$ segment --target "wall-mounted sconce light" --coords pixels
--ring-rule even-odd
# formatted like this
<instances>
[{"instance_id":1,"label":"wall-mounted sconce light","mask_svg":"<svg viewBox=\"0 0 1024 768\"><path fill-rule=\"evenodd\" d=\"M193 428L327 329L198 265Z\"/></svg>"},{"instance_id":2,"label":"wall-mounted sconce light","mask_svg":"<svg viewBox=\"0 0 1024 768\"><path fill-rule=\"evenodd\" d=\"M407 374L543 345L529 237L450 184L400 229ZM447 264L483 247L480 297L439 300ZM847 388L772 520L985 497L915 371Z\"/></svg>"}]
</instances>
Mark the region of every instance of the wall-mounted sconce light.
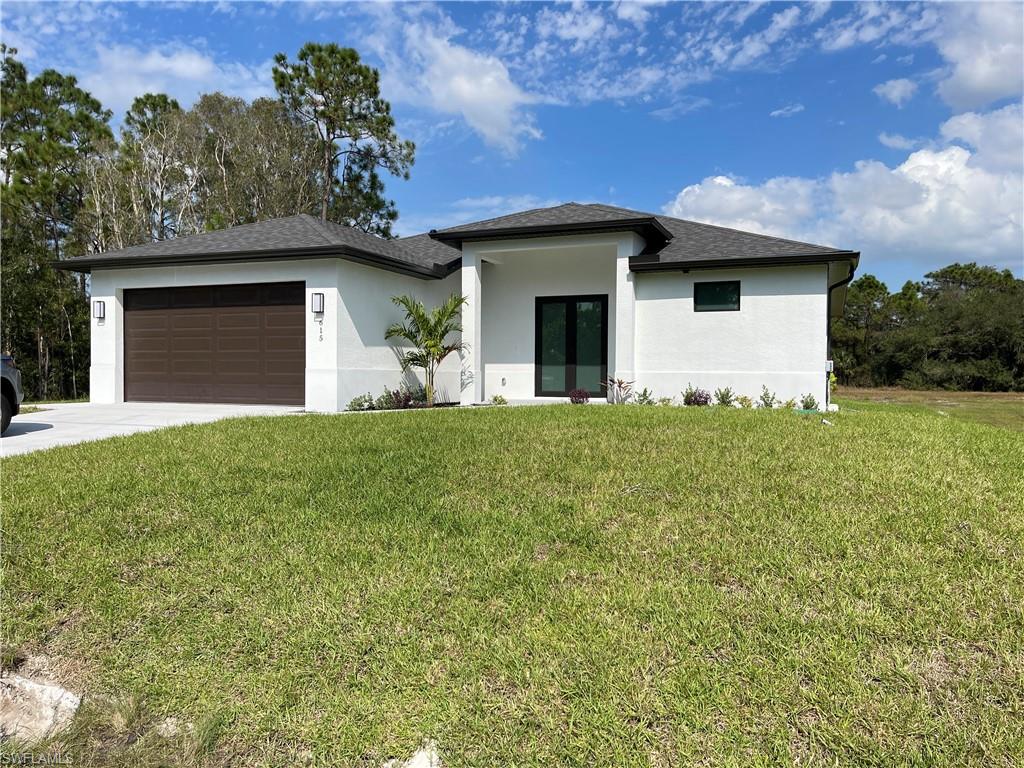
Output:
<instances>
[{"instance_id":1,"label":"wall-mounted sconce light","mask_svg":"<svg viewBox=\"0 0 1024 768\"><path fill-rule=\"evenodd\" d=\"M324 293L313 293L311 300L311 308L313 314L320 314L324 313Z\"/></svg>"},{"instance_id":2,"label":"wall-mounted sconce light","mask_svg":"<svg viewBox=\"0 0 1024 768\"><path fill-rule=\"evenodd\" d=\"M105 302L101 300L93 301L93 316L95 319L102 320L105 318Z\"/></svg>"}]
</instances>

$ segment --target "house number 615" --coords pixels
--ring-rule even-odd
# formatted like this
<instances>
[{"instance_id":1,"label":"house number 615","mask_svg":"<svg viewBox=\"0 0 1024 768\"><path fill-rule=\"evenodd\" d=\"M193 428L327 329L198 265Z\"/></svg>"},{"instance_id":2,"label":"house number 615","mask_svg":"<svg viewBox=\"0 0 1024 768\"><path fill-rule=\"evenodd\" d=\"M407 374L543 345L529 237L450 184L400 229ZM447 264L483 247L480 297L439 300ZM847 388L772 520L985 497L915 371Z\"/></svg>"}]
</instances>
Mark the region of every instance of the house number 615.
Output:
<instances>
[{"instance_id":1,"label":"house number 615","mask_svg":"<svg viewBox=\"0 0 1024 768\"><path fill-rule=\"evenodd\" d=\"M324 339L324 322L323 318L318 319L319 333L319 340L321 343Z\"/></svg>"}]
</instances>

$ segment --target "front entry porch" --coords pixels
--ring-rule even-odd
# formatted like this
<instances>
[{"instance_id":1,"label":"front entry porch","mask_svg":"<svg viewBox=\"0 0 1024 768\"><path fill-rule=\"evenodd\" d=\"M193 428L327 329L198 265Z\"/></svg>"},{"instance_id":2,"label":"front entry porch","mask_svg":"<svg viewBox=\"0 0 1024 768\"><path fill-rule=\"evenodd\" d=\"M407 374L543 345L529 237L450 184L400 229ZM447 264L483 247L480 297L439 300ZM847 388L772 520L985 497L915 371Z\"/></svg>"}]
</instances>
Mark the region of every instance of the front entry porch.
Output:
<instances>
[{"instance_id":1,"label":"front entry porch","mask_svg":"<svg viewBox=\"0 0 1024 768\"><path fill-rule=\"evenodd\" d=\"M572 389L586 389L594 398L604 398L607 377L632 378L634 338L634 283L628 260L643 249L643 239L631 232L585 236L537 238L463 243L462 292L468 301L463 313L463 340L461 404L483 403L496 395L518 402L540 399L564 399Z\"/></svg>"}]
</instances>

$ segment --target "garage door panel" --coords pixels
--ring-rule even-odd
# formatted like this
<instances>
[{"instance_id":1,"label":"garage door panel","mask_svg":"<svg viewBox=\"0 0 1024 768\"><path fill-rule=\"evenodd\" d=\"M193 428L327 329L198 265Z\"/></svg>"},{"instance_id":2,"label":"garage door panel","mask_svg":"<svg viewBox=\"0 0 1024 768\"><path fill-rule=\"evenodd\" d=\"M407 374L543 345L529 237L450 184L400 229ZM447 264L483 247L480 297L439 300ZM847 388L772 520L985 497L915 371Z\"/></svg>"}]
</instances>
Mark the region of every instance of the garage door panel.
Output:
<instances>
[{"instance_id":1,"label":"garage door panel","mask_svg":"<svg viewBox=\"0 0 1024 768\"><path fill-rule=\"evenodd\" d=\"M303 283L164 288L125 291L125 394L126 400L290 404L304 404L305 333L304 290Z\"/></svg>"},{"instance_id":2,"label":"garage door panel","mask_svg":"<svg viewBox=\"0 0 1024 768\"><path fill-rule=\"evenodd\" d=\"M238 330L244 332L248 332L255 327L260 327L262 320L269 308L260 308L264 311L256 311L248 310L244 311L234 308L221 310L217 317L218 329L224 331Z\"/></svg>"},{"instance_id":3,"label":"garage door panel","mask_svg":"<svg viewBox=\"0 0 1024 768\"><path fill-rule=\"evenodd\" d=\"M214 316L208 311L176 310L170 316L170 327L176 334L192 332L207 334L214 325Z\"/></svg>"},{"instance_id":4,"label":"garage door panel","mask_svg":"<svg viewBox=\"0 0 1024 768\"><path fill-rule=\"evenodd\" d=\"M222 354L226 354L234 352L241 352L253 354L259 354L261 347L261 340L257 337L251 335L227 336L222 335L217 340L217 351Z\"/></svg>"}]
</instances>

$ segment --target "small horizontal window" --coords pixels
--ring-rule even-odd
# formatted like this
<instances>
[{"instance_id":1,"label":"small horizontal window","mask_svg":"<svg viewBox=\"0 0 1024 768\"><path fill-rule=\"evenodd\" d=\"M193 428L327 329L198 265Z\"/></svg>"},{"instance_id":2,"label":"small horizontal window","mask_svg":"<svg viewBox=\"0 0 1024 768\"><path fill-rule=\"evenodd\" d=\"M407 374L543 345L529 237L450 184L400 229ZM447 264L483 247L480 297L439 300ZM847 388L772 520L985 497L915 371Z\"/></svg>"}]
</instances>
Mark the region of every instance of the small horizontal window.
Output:
<instances>
[{"instance_id":1,"label":"small horizontal window","mask_svg":"<svg viewBox=\"0 0 1024 768\"><path fill-rule=\"evenodd\" d=\"M740 307L740 281L723 281L719 282L699 282L694 284L694 311L738 311Z\"/></svg>"}]
</instances>

